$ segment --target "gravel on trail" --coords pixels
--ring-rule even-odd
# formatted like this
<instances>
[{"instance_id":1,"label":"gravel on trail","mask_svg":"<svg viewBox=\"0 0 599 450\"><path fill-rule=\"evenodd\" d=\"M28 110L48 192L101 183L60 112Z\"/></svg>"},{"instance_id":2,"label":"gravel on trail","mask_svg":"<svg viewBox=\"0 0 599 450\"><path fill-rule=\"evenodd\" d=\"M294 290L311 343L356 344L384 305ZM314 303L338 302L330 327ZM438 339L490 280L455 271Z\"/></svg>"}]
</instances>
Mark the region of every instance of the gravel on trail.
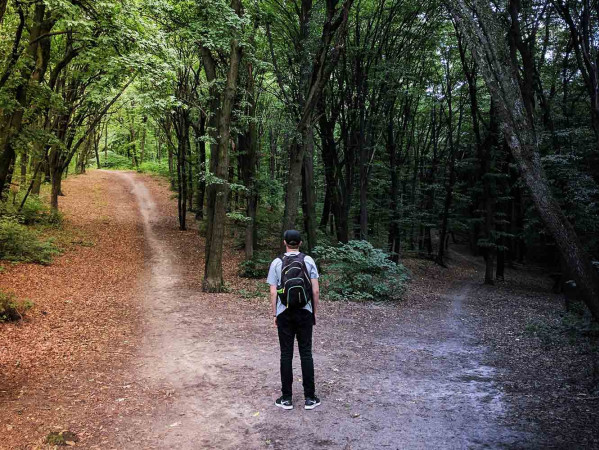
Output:
<instances>
[{"instance_id":1,"label":"gravel on trail","mask_svg":"<svg viewBox=\"0 0 599 450\"><path fill-rule=\"evenodd\" d=\"M81 439L76 445L83 448L214 448L337 449L462 448L599 448L597 402L587 394L592 354L582 345L560 341L560 348L545 349L539 336L526 331L538 320L556 327L562 304L541 275L508 269L505 282L493 287L480 286L481 264L459 252L451 252L450 270L420 259L406 259L413 278L406 300L396 304L323 302L314 331L314 348L317 390L323 404L312 411L304 411L298 356L295 360L294 411L283 411L273 406L280 389L277 338L266 295L252 297L248 292L266 292L262 280L239 279L236 269L243 252L236 249L230 232L225 251L225 279L231 282L230 292L218 295L201 293L204 245L197 229L178 231L176 207L167 183L159 178L127 172L91 171L88 175L70 178L63 184L67 196L62 200L68 224L94 242L94 246L76 246L49 267L18 265L0 275L0 284L36 301L35 313L22 324L0 326L0 342L10 342L0 350L1 375L0 410L1 448L27 448L40 444L49 432L69 429ZM576 371L567 363L575 356ZM24 277L37 281L17 283Z\"/></svg>"}]
</instances>

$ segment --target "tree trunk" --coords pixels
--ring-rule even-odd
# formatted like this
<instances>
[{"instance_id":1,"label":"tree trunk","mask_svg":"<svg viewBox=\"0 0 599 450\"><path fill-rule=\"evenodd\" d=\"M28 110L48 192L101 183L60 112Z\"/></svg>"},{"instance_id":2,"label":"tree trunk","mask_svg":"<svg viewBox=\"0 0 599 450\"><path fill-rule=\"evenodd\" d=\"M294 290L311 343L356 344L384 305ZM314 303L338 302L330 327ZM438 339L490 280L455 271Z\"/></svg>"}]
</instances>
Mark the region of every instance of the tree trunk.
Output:
<instances>
[{"instance_id":1,"label":"tree trunk","mask_svg":"<svg viewBox=\"0 0 599 450\"><path fill-rule=\"evenodd\" d=\"M61 189L62 175L63 171L61 167L56 167L51 171L52 176L51 183L51 208L56 211L58 210L58 198L62 193Z\"/></svg>"},{"instance_id":2,"label":"tree trunk","mask_svg":"<svg viewBox=\"0 0 599 450\"><path fill-rule=\"evenodd\" d=\"M246 214L249 219L245 231L245 259L249 260L253 258L256 244L257 231L256 218L258 199L258 193L256 184L259 143L258 126L257 128L256 117L257 106L253 66L250 62L247 66L247 79L248 85L247 90L249 97L248 117L250 117L245 142L245 149L240 148L241 158L240 162L241 166L242 179L246 188Z\"/></svg>"},{"instance_id":3,"label":"tree trunk","mask_svg":"<svg viewBox=\"0 0 599 450\"><path fill-rule=\"evenodd\" d=\"M191 143L189 133L189 123L188 121L186 136L187 140L186 147L187 152L186 159L187 187L187 210L194 212L194 173L192 161L192 156Z\"/></svg>"},{"instance_id":4,"label":"tree trunk","mask_svg":"<svg viewBox=\"0 0 599 450\"><path fill-rule=\"evenodd\" d=\"M269 145L270 150L269 155L269 174L271 180L275 180L276 172L276 165L277 143L277 137L274 132L272 128L270 128L269 133L269 141L270 147Z\"/></svg>"},{"instance_id":5,"label":"tree trunk","mask_svg":"<svg viewBox=\"0 0 599 450\"><path fill-rule=\"evenodd\" d=\"M0 24L2 24L3 19L6 9L8 1L9 0L0 0Z\"/></svg>"},{"instance_id":6,"label":"tree trunk","mask_svg":"<svg viewBox=\"0 0 599 450\"><path fill-rule=\"evenodd\" d=\"M140 164L143 164L145 156L146 139L147 129L147 120L149 119L145 115L142 119L142 128L143 126L140 147Z\"/></svg>"},{"instance_id":7,"label":"tree trunk","mask_svg":"<svg viewBox=\"0 0 599 450\"><path fill-rule=\"evenodd\" d=\"M209 227L210 232L207 236L206 255L206 266L203 290L207 292L221 292L224 285L222 271L222 255L226 214L227 202L230 186L226 183L229 163L229 153L231 116L236 93L239 68L242 50L237 39L231 41L230 61L224 90L221 95L220 108L218 112L218 158L214 173L217 178L226 181L210 185L214 195L214 203L208 215ZM243 16L241 0L232 0L231 5L239 17Z\"/></svg>"},{"instance_id":8,"label":"tree trunk","mask_svg":"<svg viewBox=\"0 0 599 450\"><path fill-rule=\"evenodd\" d=\"M32 181L33 183L31 191L32 196L33 195L39 195L41 190L42 178L44 173L44 169L48 162L44 161L43 161L41 166L36 175Z\"/></svg>"},{"instance_id":9,"label":"tree trunk","mask_svg":"<svg viewBox=\"0 0 599 450\"><path fill-rule=\"evenodd\" d=\"M351 189L353 169L352 152L347 151L345 164L346 170L346 174L349 174L349 178L344 180L343 171L343 164L339 160L339 156L335 139L335 121L338 111L333 111L331 120L327 118L325 104L327 103L327 99L323 97L319 105L318 113L319 117L319 124L321 140L321 153L324 166L326 189L326 199L328 199L328 209L325 202L325 210L323 213L323 222L325 219L325 211L328 215L327 209L331 211L334 218L333 222L337 240L344 243L348 242L349 236L348 220L349 210L349 203L351 196Z\"/></svg>"},{"instance_id":10,"label":"tree trunk","mask_svg":"<svg viewBox=\"0 0 599 450\"><path fill-rule=\"evenodd\" d=\"M314 176L313 157L314 150L313 137L313 131L311 127L305 131L308 133L304 136L305 146L305 150L302 171L302 205L304 224L304 229L306 233L306 251L310 253L316 245L316 219L315 215L316 211L315 204Z\"/></svg>"},{"instance_id":11,"label":"tree trunk","mask_svg":"<svg viewBox=\"0 0 599 450\"><path fill-rule=\"evenodd\" d=\"M327 225L328 225L331 213L331 195L329 186L327 185L325 189L325 194L323 206L323 209L318 227L324 232L326 233Z\"/></svg>"},{"instance_id":12,"label":"tree trunk","mask_svg":"<svg viewBox=\"0 0 599 450\"><path fill-rule=\"evenodd\" d=\"M388 245L392 261L399 263L400 242L399 225L399 213L398 206L399 186L398 165L397 144L395 140L394 125L394 107L390 106L387 120L386 141L387 151L389 158L389 167L391 183L389 194L389 210L390 216L388 234ZM403 112L405 118L407 111L407 107Z\"/></svg>"},{"instance_id":13,"label":"tree trunk","mask_svg":"<svg viewBox=\"0 0 599 450\"><path fill-rule=\"evenodd\" d=\"M197 192L195 197L196 199L196 219L201 221L204 217L204 200L206 188L206 182L205 178L206 172L206 146L204 138L206 131L206 117L202 113L200 120L199 128L196 131L196 136L197 166Z\"/></svg>"},{"instance_id":14,"label":"tree trunk","mask_svg":"<svg viewBox=\"0 0 599 450\"><path fill-rule=\"evenodd\" d=\"M94 130L94 151L96 160L97 168L97 169L101 169L101 166L99 154L99 145L101 138L101 133L102 132L98 133Z\"/></svg>"},{"instance_id":15,"label":"tree trunk","mask_svg":"<svg viewBox=\"0 0 599 450\"><path fill-rule=\"evenodd\" d=\"M451 143L450 152L451 152L450 157L448 181L446 183L445 189L446 191L444 203L441 227L440 232L438 253L437 254L436 261L440 266L445 266L444 259L447 239L449 214L453 198L453 189L456 181L455 166L455 155L456 151Z\"/></svg>"},{"instance_id":16,"label":"tree trunk","mask_svg":"<svg viewBox=\"0 0 599 450\"><path fill-rule=\"evenodd\" d=\"M296 228L296 220L299 203L299 195L302 184L302 170L304 154L303 142L292 141L289 153L289 169L286 188L285 199L285 205L283 227L283 231ZM305 135L305 131L301 135Z\"/></svg>"},{"instance_id":17,"label":"tree trunk","mask_svg":"<svg viewBox=\"0 0 599 450\"><path fill-rule=\"evenodd\" d=\"M20 171L19 190L25 190L27 183L27 172L28 158L27 147L25 146L22 151L20 163Z\"/></svg>"},{"instance_id":18,"label":"tree trunk","mask_svg":"<svg viewBox=\"0 0 599 450\"><path fill-rule=\"evenodd\" d=\"M182 110L181 108L178 108L175 127L177 132L178 144L177 164L178 202L179 229L183 231L186 230L187 200L187 164L186 159L188 152L187 146L189 141L188 139L189 125L186 119L187 112Z\"/></svg>"},{"instance_id":19,"label":"tree trunk","mask_svg":"<svg viewBox=\"0 0 599 450\"><path fill-rule=\"evenodd\" d=\"M169 177L171 181L171 188L175 188L175 177L173 176L174 172L173 155L173 146L167 143L168 151L168 171Z\"/></svg>"}]
</instances>

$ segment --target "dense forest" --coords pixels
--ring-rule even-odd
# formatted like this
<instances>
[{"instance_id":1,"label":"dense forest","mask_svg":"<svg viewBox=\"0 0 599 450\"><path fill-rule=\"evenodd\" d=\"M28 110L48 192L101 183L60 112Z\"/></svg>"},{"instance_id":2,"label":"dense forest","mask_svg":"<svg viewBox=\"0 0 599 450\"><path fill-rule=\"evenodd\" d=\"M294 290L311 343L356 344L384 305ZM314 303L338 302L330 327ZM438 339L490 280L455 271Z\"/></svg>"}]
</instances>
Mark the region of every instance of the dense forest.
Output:
<instances>
[{"instance_id":1,"label":"dense forest","mask_svg":"<svg viewBox=\"0 0 599 450\"><path fill-rule=\"evenodd\" d=\"M60 210L61 180L86 168L131 169L168 175L178 199L179 227L185 231L194 212L206 240L204 290L219 293L223 288L223 247L228 224L236 224L248 267L259 267L283 229L302 229L307 253L320 246L366 240L398 263L403 254L415 253L445 266L448 247L468 243L471 253L485 259L487 285L504 278L504 266L525 263L541 264L556 275L557 285L572 278L594 317L599 317L599 276L592 263L599 257L599 3L595 0L508 0L504 1L456 0L421 2L410 0L107 0L0 0L0 187L3 202L21 210L49 183L52 209Z\"/></svg>"}]
</instances>

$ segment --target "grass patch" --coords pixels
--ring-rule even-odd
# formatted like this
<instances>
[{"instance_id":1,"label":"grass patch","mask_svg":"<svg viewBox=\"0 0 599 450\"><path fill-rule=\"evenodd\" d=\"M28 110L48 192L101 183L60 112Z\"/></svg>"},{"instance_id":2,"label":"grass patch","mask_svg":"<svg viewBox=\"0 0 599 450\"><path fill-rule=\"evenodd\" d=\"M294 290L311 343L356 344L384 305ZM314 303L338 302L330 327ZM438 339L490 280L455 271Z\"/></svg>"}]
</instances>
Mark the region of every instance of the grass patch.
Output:
<instances>
[{"instance_id":1,"label":"grass patch","mask_svg":"<svg viewBox=\"0 0 599 450\"><path fill-rule=\"evenodd\" d=\"M58 249L54 244L52 239L45 240L41 240L37 232L18 222L15 218L7 217L2 217L0 220L0 259L9 261L20 262L27 262L43 264L49 264L54 256L60 253Z\"/></svg>"},{"instance_id":2,"label":"grass patch","mask_svg":"<svg viewBox=\"0 0 599 450\"><path fill-rule=\"evenodd\" d=\"M575 345L585 341L598 343L599 339L599 323L593 320L588 312L584 310L584 306L580 303L579 307L565 313L555 322L540 320L535 320L527 324L524 330L526 334L538 338L542 346L546 347L555 346L565 342Z\"/></svg>"},{"instance_id":3,"label":"grass patch","mask_svg":"<svg viewBox=\"0 0 599 450\"><path fill-rule=\"evenodd\" d=\"M27 311L33 307L33 303L28 300L20 300L12 293L0 291L0 322L5 322L22 320Z\"/></svg>"},{"instance_id":4,"label":"grass patch","mask_svg":"<svg viewBox=\"0 0 599 450\"><path fill-rule=\"evenodd\" d=\"M61 225L63 217L59 211L52 210L39 196L35 195L28 196L27 200L21 209L19 210L23 197L24 193L18 193L15 198L11 198L4 202L0 202L0 218L12 219L17 222L24 225L49 225L54 226Z\"/></svg>"},{"instance_id":5,"label":"grass patch","mask_svg":"<svg viewBox=\"0 0 599 450\"><path fill-rule=\"evenodd\" d=\"M154 174L162 176L166 178L170 177L168 162L163 162L165 161L159 163L154 161L151 161L142 163L139 167L138 172Z\"/></svg>"},{"instance_id":6,"label":"grass patch","mask_svg":"<svg viewBox=\"0 0 599 450\"><path fill-rule=\"evenodd\" d=\"M72 446L76 444L79 440L75 433L66 430L59 432L52 432L47 435L45 440L48 445L61 446Z\"/></svg>"}]
</instances>

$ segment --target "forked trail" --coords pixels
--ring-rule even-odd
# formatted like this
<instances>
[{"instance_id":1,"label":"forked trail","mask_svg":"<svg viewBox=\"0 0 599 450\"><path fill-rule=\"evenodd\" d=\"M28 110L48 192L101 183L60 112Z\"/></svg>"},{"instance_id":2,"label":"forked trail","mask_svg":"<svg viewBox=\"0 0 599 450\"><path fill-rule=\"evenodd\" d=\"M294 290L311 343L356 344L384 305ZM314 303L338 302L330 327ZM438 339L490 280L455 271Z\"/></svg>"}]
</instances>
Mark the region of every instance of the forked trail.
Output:
<instances>
[{"instance_id":1,"label":"forked trail","mask_svg":"<svg viewBox=\"0 0 599 450\"><path fill-rule=\"evenodd\" d=\"M199 292L202 253L196 248L194 254L173 230L172 217L164 217L164 198L155 198L140 176L130 173L111 173L115 183L120 183L136 198L147 244L146 270L139 280L143 314L143 343L132 363L132 377L149 400L135 413L123 418L115 437L115 446L127 448L325 448L360 449L432 448L535 447L534 433L505 425L510 412L502 397L502 388L495 378L495 369L488 364L487 348L469 336L477 321L467 311L469 284L449 286L445 295L439 295L435 301L407 302L397 306L324 303L314 335L317 390L324 404L312 412L298 407L291 411L282 411L272 405L279 391L278 346L275 329L271 325L267 301L246 301L231 294L209 295ZM294 400L301 403L300 380L296 378ZM296 354L295 368L300 369Z\"/></svg>"}]
</instances>

